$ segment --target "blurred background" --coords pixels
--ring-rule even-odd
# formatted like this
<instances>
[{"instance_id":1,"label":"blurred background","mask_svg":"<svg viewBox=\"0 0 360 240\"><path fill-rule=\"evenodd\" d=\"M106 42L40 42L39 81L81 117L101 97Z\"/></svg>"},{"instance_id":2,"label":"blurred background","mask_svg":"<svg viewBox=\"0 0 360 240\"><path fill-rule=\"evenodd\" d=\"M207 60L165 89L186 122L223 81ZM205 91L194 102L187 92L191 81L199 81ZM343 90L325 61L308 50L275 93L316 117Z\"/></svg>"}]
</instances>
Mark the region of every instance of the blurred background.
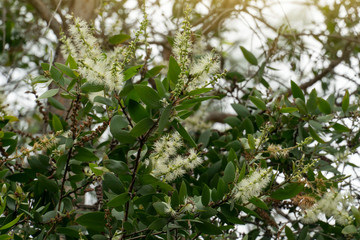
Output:
<instances>
[{"instance_id":1,"label":"blurred background","mask_svg":"<svg viewBox=\"0 0 360 240\"><path fill-rule=\"evenodd\" d=\"M258 90L262 89L269 94L281 94L287 92L290 80L297 82L304 91L308 92L314 87L325 96L333 94L336 101L340 101L345 89L349 89L351 95L358 93L359 85L358 77L359 69L359 4L358 0L334 1L305 0L191 0L147 0L146 9L149 16L148 40L152 49L151 60L152 66L164 64L171 54L172 36L180 28L185 4L192 8L191 20L195 37L201 40L196 48L200 51L214 48L222 57L222 67L229 71L226 81L219 84L219 90L228 96L224 101L236 102L248 94L255 85ZM110 49L119 44L127 44L127 39L137 28L142 15L141 7L145 2L141 0L2 0L0 4L0 95L2 104L10 104L15 114L28 115L35 103L33 96L24 92L30 88L28 84L29 79L41 73L40 62L64 62L59 50L61 44L59 40L63 34L67 35L68 23L66 15L71 14L86 20L92 27L96 35L101 41L103 49ZM258 66L253 66L246 61L238 46L243 46L254 54L259 60ZM140 48L137 56L141 57L144 53Z\"/></svg>"}]
</instances>

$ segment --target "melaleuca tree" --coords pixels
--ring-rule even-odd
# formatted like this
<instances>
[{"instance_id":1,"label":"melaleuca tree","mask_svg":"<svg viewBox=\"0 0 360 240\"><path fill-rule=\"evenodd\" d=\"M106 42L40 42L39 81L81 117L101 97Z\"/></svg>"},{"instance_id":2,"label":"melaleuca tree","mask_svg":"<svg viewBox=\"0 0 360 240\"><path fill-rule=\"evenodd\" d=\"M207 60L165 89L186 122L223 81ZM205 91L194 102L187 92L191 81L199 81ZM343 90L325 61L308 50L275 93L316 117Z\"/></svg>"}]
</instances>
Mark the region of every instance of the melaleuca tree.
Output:
<instances>
[{"instance_id":1,"label":"melaleuca tree","mask_svg":"<svg viewBox=\"0 0 360 240\"><path fill-rule=\"evenodd\" d=\"M359 239L360 214L358 209L357 186L351 183L343 168L349 166L357 169L356 165L347 161L349 156L357 153L359 133L358 98L344 91L339 105L334 94L324 99L314 88L309 95L293 81L287 83L291 92L275 95L263 77L269 62L256 57L245 48L241 48L245 60L255 68L257 73L248 77L248 81L261 82L266 88L255 86L246 90L231 106L235 114L224 119L226 127L212 128L206 117L207 110L233 93L239 86L234 80L245 81L240 73L227 71L220 66L221 57L216 50L199 50L190 22L190 10L186 10L180 30L174 36L171 55L166 65L154 65L150 53L147 32L148 20L145 12L139 28L132 35L129 43L116 42L112 48L103 48L85 21L69 16L68 36L62 38L62 53L66 59L65 63L42 63L44 74L30 79L31 93L36 96L37 109L42 116L38 121L38 132L31 134L21 130L26 122L2 110L0 139L1 167L0 223L1 239L255 239ZM57 94L71 102L68 108L53 97ZM48 104L63 111L64 115L47 112ZM51 83L57 87L39 94L38 89Z\"/></svg>"}]
</instances>

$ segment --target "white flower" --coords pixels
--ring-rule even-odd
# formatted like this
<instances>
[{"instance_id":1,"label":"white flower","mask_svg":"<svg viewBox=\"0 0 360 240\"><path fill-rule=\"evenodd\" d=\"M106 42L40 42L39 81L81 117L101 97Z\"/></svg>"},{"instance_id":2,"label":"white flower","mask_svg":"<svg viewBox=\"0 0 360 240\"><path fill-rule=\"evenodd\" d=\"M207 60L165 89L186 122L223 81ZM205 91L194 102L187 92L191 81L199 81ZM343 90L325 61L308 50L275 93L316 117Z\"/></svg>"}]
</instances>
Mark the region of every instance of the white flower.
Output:
<instances>
[{"instance_id":1,"label":"white flower","mask_svg":"<svg viewBox=\"0 0 360 240\"><path fill-rule=\"evenodd\" d=\"M217 73L220 69L220 63L218 59L214 54L213 52L208 52L210 53L206 53L200 60L196 62L196 64L192 66L191 73L193 75L200 75L204 73L212 74Z\"/></svg>"},{"instance_id":2,"label":"white flower","mask_svg":"<svg viewBox=\"0 0 360 240\"><path fill-rule=\"evenodd\" d=\"M154 143L154 152L150 155L148 160L145 161L151 162L153 169L151 173L154 177L160 178L168 182L170 182L181 176L185 174L187 170L191 170L193 169L202 163L202 159L198 155L194 149L189 149L189 156L187 157L177 154L177 152L183 145L183 143L180 135L176 132L177 133L166 135L164 136Z\"/></svg>"},{"instance_id":3,"label":"white flower","mask_svg":"<svg viewBox=\"0 0 360 240\"><path fill-rule=\"evenodd\" d=\"M303 217L301 221L306 224L310 224L314 223L318 221L318 214L317 212L313 210L308 210L310 211L306 211L306 215Z\"/></svg>"},{"instance_id":4,"label":"white flower","mask_svg":"<svg viewBox=\"0 0 360 240\"><path fill-rule=\"evenodd\" d=\"M119 62L123 56L124 48L116 48L110 52L103 52L98 41L93 35L86 22L77 18L68 17L73 20L73 24L70 24L69 31L69 37L63 37L62 40L63 44L62 49L64 56L71 55L78 65L78 71L82 77L87 79L88 82L100 85L104 85L108 90L121 90L123 86L123 69Z\"/></svg>"},{"instance_id":5,"label":"white flower","mask_svg":"<svg viewBox=\"0 0 360 240\"><path fill-rule=\"evenodd\" d=\"M207 121L208 115L208 110L209 104L204 104L200 106L200 107L195 113L184 120L183 119L183 123L187 131L191 131L198 132L196 131L206 130L211 128L213 124L209 121Z\"/></svg>"},{"instance_id":6,"label":"white flower","mask_svg":"<svg viewBox=\"0 0 360 240\"><path fill-rule=\"evenodd\" d=\"M186 197L184 201L185 203L184 209L183 209L184 211L189 213L197 211L196 210L196 206L193 198L189 197Z\"/></svg>"},{"instance_id":7,"label":"white flower","mask_svg":"<svg viewBox=\"0 0 360 240\"><path fill-rule=\"evenodd\" d=\"M342 194L335 191L331 191L324 194L324 196L315 204L311 208L307 210L305 215L303 217L302 221L305 223L313 223L318 220L317 215L323 212L328 218L333 217L338 224L343 225L347 225L351 223L352 219L346 210L347 204L344 204L344 197Z\"/></svg>"},{"instance_id":8,"label":"white flower","mask_svg":"<svg viewBox=\"0 0 360 240\"><path fill-rule=\"evenodd\" d=\"M213 74L217 73L220 69L220 63L218 57L215 56L213 52L209 52L211 53L206 53L202 58L193 65L190 72L193 77L189 83L188 82L188 86L187 91L195 90L195 89L203 87L209 84L210 76Z\"/></svg>"},{"instance_id":9,"label":"white flower","mask_svg":"<svg viewBox=\"0 0 360 240\"><path fill-rule=\"evenodd\" d=\"M232 192L234 199L239 200L243 202L247 202L250 198L254 197L258 197L261 193L262 190L267 186L270 181L271 177L271 168L269 169L261 169L253 172L249 177L245 178L238 183L234 188Z\"/></svg>"}]
</instances>

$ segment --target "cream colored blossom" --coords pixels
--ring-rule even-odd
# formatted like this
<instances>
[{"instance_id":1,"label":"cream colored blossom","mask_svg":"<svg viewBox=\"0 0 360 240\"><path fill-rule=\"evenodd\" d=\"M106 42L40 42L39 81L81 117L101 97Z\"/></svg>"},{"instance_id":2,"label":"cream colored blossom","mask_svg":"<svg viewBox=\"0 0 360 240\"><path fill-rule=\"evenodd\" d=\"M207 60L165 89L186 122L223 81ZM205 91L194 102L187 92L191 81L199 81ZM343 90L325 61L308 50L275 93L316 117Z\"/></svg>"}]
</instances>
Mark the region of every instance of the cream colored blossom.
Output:
<instances>
[{"instance_id":1,"label":"cream colored blossom","mask_svg":"<svg viewBox=\"0 0 360 240\"><path fill-rule=\"evenodd\" d=\"M71 55L78 65L77 71L81 74L82 77L87 79L87 81L94 84L103 85L109 90L121 90L123 86L123 69L120 63L124 49L120 48L116 48L112 51L108 52L101 51L100 44L98 41L93 35L86 22L78 18L74 18L70 17L73 22L69 28L69 37L63 37L62 40L63 43L62 48L63 55L66 56Z\"/></svg>"},{"instance_id":2,"label":"cream colored blossom","mask_svg":"<svg viewBox=\"0 0 360 240\"><path fill-rule=\"evenodd\" d=\"M243 202L247 202L250 198L259 196L264 188L268 185L271 179L271 175L272 171L271 169L261 169L255 171L249 176L246 178L242 179L239 183L235 185L234 189L232 191L233 198L236 200L240 200Z\"/></svg>"},{"instance_id":3,"label":"cream colored blossom","mask_svg":"<svg viewBox=\"0 0 360 240\"><path fill-rule=\"evenodd\" d=\"M338 224L343 225L347 225L352 223L352 219L346 209L348 204L347 202L348 198L340 193L335 191L331 191L324 194L324 196L315 204L310 208L305 211L305 214L302 219L302 223L314 223L318 221L318 217L322 212L325 216L329 218L333 217Z\"/></svg>"},{"instance_id":4,"label":"cream colored blossom","mask_svg":"<svg viewBox=\"0 0 360 240\"><path fill-rule=\"evenodd\" d=\"M185 174L187 170L191 170L195 168L202 163L203 160L199 157L195 150L196 149L189 149L189 153L185 155L181 155L177 153L180 148L184 146L180 136L178 132L164 136L154 143L154 151L146 161L152 165L153 169L151 173L154 176L162 179L168 182L170 182L181 176Z\"/></svg>"}]
</instances>

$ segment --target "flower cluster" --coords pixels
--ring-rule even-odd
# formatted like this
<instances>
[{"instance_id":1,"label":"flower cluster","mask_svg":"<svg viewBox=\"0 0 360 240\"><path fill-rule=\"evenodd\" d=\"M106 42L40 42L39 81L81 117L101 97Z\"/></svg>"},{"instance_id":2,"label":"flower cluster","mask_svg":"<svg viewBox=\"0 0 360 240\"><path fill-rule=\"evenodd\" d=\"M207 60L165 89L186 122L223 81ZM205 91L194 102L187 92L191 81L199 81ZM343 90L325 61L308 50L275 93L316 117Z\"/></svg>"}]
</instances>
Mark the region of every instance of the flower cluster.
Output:
<instances>
[{"instance_id":1,"label":"flower cluster","mask_svg":"<svg viewBox=\"0 0 360 240\"><path fill-rule=\"evenodd\" d=\"M261 193L261 192L269 183L271 179L272 169L270 168L268 169L262 169L254 171L249 177L242 179L239 183L235 185L234 189L232 191L232 195L235 200L241 200L243 203L246 202L253 197L258 197Z\"/></svg>"},{"instance_id":2,"label":"flower cluster","mask_svg":"<svg viewBox=\"0 0 360 240\"><path fill-rule=\"evenodd\" d=\"M153 167L152 173L151 174L156 177L161 178L166 181L170 182L178 177L183 175L188 170L193 169L202 163L202 159L198 156L197 152L193 148L189 150L187 156L178 155L177 152L183 145L180 135L177 132L170 135L166 135L161 138L155 142L154 147L154 152L150 155L149 159Z\"/></svg>"},{"instance_id":3,"label":"flower cluster","mask_svg":"<svg viewBox=\"0 0 360 240\"><path fill-rule=\"evenodd\" d=\"M325 214L327 218L333 217L338 224L343 225L347 225L351 223L352 219L346 210L347 206L348 198L344 196L339 192L331 191L324 194L323 198L319 200L319 201L306 211L306 214L302 217L302 222L308 224L317 222L319 218L318 217L321 213Z\"/></svg>"},{"instance_id":4,"label":"flower cluster","mask_svg":"<svg viewBox=\"0 0 360 240\"><path fill-rule=\"evenodd\" d=\"M283 149L281 145L270 144L267 149L271 156L272 156L277 159L281 157L287 158L286 157L288 156L289 150L290 149Z\"/></svg>"},{"instance_id":5,"label":"flower cluster","mask_svg":"<svg viewBox=\"0 0 360 240\"><path fill-rule=\"evenodd\" d=\"M207 53L196 62L191 69L190 74L191 74L193 78L191 80L188 84L187 90L189 91L194 90L198 88L204 87L209 84L210 75L217 73L220 69L220 65L219 58L215 56L214 52L209 52L211 53Z\"/></svg>"},{"instance_id":6,"label":"flower cluster","mask_svg":"<svg viewBox=\"0 0 360 240\"><path fill-rule=\"evenodd\" d=\"M127 48L117 46L111 52L105 52L101 50L99 42L93 35L89 27L86 22L78 18L69 17L73 22L69 28L69 37L64 37L60 40L63 42L62 49L64 56L70 56L75 60L78 65L78 70L82 77L86 78L88 82L98 85L103 85L109 90L121 90L123 86L123 70L125 65L135 56L136 46L139 40L140 34L144 33L148 23L146 14L141 24L140 28L135 34L135 38Z\"/></svg>"},{"instance_id":7,"label":"flower cluster","mask_svg":"<svg viewBox=\"0 0 360 240\"><path fill-rule=\"evenodd\" d=\"M73 22L69 28L69 37L64 37L61 39L63 43L62 48L64 56L70 55L75 60L78 65L78 70L82 77L86 78L88 82L99 85L103 85L110 90L122 90L123 75L122 72L123 70L120 64L120 57L123 49L119 47L115 48L112 52L106 53L101 50L99 42L92 34L89 27L86 22L78 18L72 18Z\"/></svg>"}]
</instances>

